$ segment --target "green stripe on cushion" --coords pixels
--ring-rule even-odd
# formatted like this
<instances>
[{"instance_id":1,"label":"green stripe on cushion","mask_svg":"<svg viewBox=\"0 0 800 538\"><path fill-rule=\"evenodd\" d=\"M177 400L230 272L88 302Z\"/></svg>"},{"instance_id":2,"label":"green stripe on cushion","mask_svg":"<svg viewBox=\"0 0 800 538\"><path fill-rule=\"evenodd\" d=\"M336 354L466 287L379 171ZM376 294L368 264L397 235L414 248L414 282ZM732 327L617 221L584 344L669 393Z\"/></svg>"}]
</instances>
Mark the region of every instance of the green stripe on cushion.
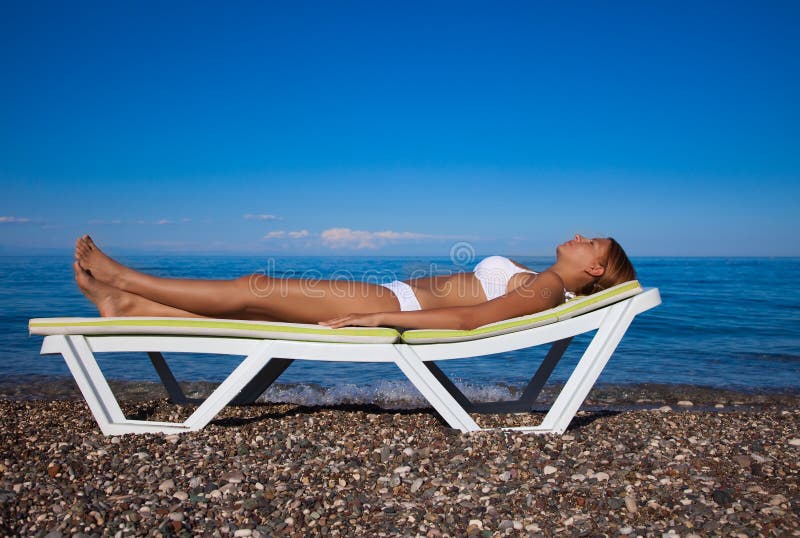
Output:
<instances>
[{"instance_id":1,"label":"green stripe on cushion","mask_svg":"<svg viewBox=\"0 0 800 538\"><path fill-rule=\"evenodd\" d=\"M187 320L179 319L149 320L126 319L112 320L100 320L94 321L50 322L30 322L29 326L33 328L60 327L168 327L248 330L266 332L301 334L356 336L398 336L399 334L396 330L389 328L362 328L352 327L336 329L324 328L317 328L286 325L271 325L232 321Z\"/></svg>"},{"instance_id":2,"label":"green stripe on cushion","mask_svg":"<svg viewBox=\"0 0 800 538\"><path fill-rule=\"evenodd\" d=\"M641 287L640 283L634 280L594 294L582 297L577 297L568 303L564 303L565 307L558 312L559 316L564 315L608 299L616 295L620 295Z\"/></svg>"},{"instance_id":3,"label":"green stripe on cushion","mask_svg":"<svg viewBox=\"0 0 800 538\"><path fill-rule=\"evenodd\" d=\"M528 317L510 322L482 326L471 330L428 329L405 331L402 335L403 339L407 341L416 339L431 338L440 338L483 335L510 328L527 325L549 319L557 319L558 313L552 313L548 310L546 314Z\"/></svg>"}]
</instances>

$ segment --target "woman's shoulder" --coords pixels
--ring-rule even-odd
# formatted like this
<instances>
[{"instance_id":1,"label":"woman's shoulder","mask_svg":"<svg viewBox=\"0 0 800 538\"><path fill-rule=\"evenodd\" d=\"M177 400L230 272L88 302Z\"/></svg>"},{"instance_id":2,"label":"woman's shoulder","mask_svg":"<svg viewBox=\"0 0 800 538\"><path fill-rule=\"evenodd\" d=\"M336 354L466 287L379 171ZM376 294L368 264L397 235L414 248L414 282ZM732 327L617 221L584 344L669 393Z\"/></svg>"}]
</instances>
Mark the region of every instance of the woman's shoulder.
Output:
<instances>
[{"instance_id":1,"label":"woman's shoulder","mask_svg":"<svg viewBox=\"0 0 800 538\"><path fill-rule=\"evenodd\" d=\"M544 271L540 273L534 273L522 283L522 287L535 292L545 298L553 298L554 302L553 306L555 306L563 301L564 288L562 279L554 272L550 271Z\"/></svg>"}]
</instances>

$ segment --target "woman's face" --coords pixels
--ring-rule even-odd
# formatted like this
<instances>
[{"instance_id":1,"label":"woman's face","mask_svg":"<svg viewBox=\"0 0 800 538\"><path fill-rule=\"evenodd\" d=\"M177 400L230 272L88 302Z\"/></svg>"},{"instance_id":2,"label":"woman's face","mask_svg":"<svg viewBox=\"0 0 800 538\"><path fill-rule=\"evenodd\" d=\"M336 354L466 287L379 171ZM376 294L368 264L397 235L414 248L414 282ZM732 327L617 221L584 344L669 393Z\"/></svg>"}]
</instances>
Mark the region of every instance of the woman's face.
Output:
<instances>
[{"instance_id":1,"label":"woman's face","mask_svg":"<svg viewBox=\"0 0 800 538\"><path fill-rule=\"evenodd\" d=\"M557 247L557 257L575 262L581 266L592 266L599 265L605 267L607 259L607 254L611 241L606 238L588 238L576 233L573 239L562 244Z\"/></svg>"}]
</instances>

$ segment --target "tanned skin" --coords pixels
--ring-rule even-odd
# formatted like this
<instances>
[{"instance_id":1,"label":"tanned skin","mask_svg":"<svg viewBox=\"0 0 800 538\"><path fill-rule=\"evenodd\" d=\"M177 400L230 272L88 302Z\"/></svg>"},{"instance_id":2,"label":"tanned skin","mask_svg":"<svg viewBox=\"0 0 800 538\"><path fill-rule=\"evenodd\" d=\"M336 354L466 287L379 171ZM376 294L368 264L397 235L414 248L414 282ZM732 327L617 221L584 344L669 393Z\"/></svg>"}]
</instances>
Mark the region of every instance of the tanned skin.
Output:
<instances>
[{"instance_id":1,"label":"tanned skin","mask_svg":"<svg viewBox=\"0 0 800 538\"><path fill-rule=\"evenodd\" d=\"M346 326L391 326L409 328L435 328L470 329L489 323L549 309L564 301L563 289L581 289L603 274L610 240L603 238L589 239L576 233L575 238L558 246L556 262L540 274L518 273L511 278L505 295L489 301L476 277L470 272L408 280L423 309L418 311L402 312L397 298L385 287L373 283L335 280L280 279L257 273L228 280L177 279L156 277L135 270L108 257L87 234L76 241L74 271L78 287L97 307L102 316L204 317L308 323L317 323L334 328Z\"/></svg>"}]
</instances>

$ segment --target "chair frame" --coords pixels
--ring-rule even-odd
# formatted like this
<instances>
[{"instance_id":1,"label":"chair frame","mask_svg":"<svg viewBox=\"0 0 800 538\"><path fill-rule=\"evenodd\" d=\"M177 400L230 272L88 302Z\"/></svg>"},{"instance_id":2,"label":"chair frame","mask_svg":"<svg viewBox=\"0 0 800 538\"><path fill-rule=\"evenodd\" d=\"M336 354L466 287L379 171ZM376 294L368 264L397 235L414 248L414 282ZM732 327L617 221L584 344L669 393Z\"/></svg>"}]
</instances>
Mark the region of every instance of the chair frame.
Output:
<instances>
[{"instance_id":1,"label":"chair frame","mask_svg":"<svg viewBox=\"0 0 800 538\"><path fill-rule=\"evenodd\" d=\"M503 430L541 434L560 434L565 431L592 388L635 316L660 304L658 289L650 288L641 293L600 309L543 326L463 342L414 344L400 343L337 343L231 337L156 335L51 335L44 338L41 353L63 356L103 434L116 435L131 433L181 433L203 429L227 404L248 404L254 402L283 372L295 360L380 363L395 363L448 425L463 432L482 431L469 412L528 412L575 335L597 331L540 425L499 428ZM181 424L127 419L94 357L103 352L147 352L173 403L189 403L162 354L170 352L245 355L244 359L197 409ZM467 358L538 346L551 343L551 348L517 401L472 404L433 361Z\"/></svg>"}]
</instances>

